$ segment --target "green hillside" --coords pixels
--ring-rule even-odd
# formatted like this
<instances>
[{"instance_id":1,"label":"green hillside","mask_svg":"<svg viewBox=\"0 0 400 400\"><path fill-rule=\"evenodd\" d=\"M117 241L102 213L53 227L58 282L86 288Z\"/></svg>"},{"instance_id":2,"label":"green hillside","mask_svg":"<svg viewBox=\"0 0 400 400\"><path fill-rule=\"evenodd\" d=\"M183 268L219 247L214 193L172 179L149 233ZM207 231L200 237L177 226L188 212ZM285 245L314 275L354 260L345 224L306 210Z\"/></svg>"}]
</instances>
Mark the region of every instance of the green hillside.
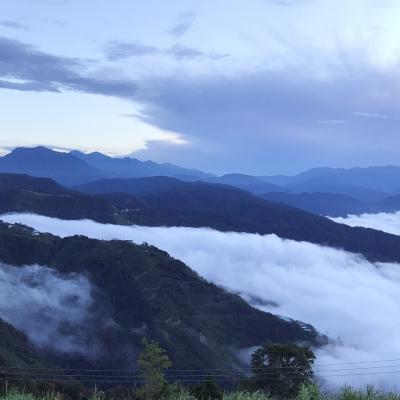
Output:
<instances>
[{"instance_id":1,"label":"green hillside","mask_svg":"<svg viewBox=\"0 0 400 400\"><path fill-rule=\"evenodd\" d=\"M108 367L128 367L134 363L144 336L157 340L167 349L176 367L189 368L215 368L237 366L241 363L236 357L238 350L262 344L267 340L283 342L291 341L315 343L322 340L312 327L285 320L271 314L262 312L250 306L238 296L230 293L204 280L184 264L158 249L147 245L137 245L123 241L100 241L78 236L63 239L47 234L37 234L29 228L18 225L14 226L2 223L0 227L0 261L15 266L38 264L56 269L62 275L76 273L87 275L94 286L96 316L88 327L90 337L101 343L102 352L95 361L95 366ZM103 315L112 320L105 328L101 320ZM57 362L67 362L61 358Z\"/></svg>"}]
</instances>

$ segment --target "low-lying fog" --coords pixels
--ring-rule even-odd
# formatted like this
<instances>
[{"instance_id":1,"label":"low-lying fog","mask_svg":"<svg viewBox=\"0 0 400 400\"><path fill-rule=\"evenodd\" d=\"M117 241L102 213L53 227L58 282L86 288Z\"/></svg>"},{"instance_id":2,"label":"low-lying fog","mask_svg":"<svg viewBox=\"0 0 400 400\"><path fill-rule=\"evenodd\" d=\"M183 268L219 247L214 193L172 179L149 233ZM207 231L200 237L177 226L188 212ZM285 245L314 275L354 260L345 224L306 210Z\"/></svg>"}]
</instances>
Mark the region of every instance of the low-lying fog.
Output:
<instances>
[{"instance_id":1,"label":"low-lying fog","mask_svg":"<svg viewBox=\"0 0 400 400\"><path fill-rule=\"evenodd\" d=\"M362 257L346 252L303 242L281 239L274 235L263 236L243 233L224 233L208 229L151 227L106 225L87 220L77 221L67 221L33 215L14 215L1 216L0 218L11 223L19 222L33 227L37 230L63 236L78 234L109 240L114 238L131 240L136 243L147 242L167 251L173 256L183 261L205 278L232 291L241 293L244 298L250 299L249 295L262 299L266 302L262 309L313 324L318 330L337 340L337 344L317 350L317 373L332 383L375 383L393 387L400 374L400 337L398 333L400 322L400 264L370 263ZM378 361L373 363L352 364L369 361Z\"/></svg>"},{"instance_id":2,"label":"low-lying fog","mask_svg":"<svg viewBox=\"0 0 400 400\"><path fill-rule=\"evenodd\" d=\"M93 302L91 294L91 284L85 277L75 274L64 276L59 275L49 268L35 265L34 266L14 267L0 263L0 318L27 334L33 343L38 347L70 353L90 353L90 343L84 329L85 322L90 315Z\"/></svg>"},{"instance_id":3,"label":"low-lying fog","mask_svg":"<svg viewBox=\"0 0 400 400\"><path fill-rule=\"evenodd\" d=\"M336 222L346 224L350 226L358 226L376 229L397 235L400 235L400 211L394 213L382 213L372 214L350 215L346 217L330 218Z\"/></svg>"},{"instance_id":4,"label":"low-lying fog","mask_svg":"<svg viewBox=\"0 0 400 400\"><path fill-rule=\"evenodd\" d=\"M125 337L120 335L120 326L113 320L110 306L104 302L101 292L97 287L93 286L87 277L77 273L61 274L52 268L37 265L23 266L18 267L0 263L0 319L12 325L26 334L33 344L42 351L78 357L82 355L87 359L94 362L100 362L104 360L131 363L131 356L127 360L127 355L133 354L132 345L126 341ZM112 350L108 347L112 344Z\"/></svg>"}]
</instances>

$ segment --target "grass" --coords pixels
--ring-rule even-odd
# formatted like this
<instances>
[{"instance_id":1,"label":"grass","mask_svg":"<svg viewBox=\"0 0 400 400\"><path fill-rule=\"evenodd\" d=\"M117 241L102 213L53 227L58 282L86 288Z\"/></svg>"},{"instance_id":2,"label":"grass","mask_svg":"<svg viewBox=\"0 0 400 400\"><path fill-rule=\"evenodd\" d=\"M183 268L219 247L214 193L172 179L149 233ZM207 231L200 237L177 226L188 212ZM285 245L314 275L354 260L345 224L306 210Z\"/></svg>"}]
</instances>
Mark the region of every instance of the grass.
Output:
<instances>
[{"instance_id":1,"label":"grass","mask_svg":"<svg viewBox=\"0 0 400 400\"><path fill-rule=\"evenodd\" d=\"M308 385L301 388L298 395L294 400L400 400L400 393L390 392L384 392L376 390L372 385L363 390L347 386L342 388L335 393L326 394L322 394L317 385ZM63 400L63 396L56 393L48 393L38 397L20 390L11 390L6 397L4 394L0 396L0 400ZM274 400L267 394L260 392L254 392L238 391L240 392L225 393L222 400ZM186 389L182 389L164 398L163 400L198 400ZM102 400L104 396L97 396L94 393L89 400ZM132 398L121 399L119 400L137 400ZM201 399L208 400L210 399Z\"/></svg>"},{"instance_id":2,"label":"grass","mask_svg":"<svg viewBox=\"0 0 400 400\"><path fill-rule=\"evenodd\" d=\"M1 400L61 400L62 396L58 394L50 393L43 395L39 397L35 397L34 395L18 390L12 390L6 395L8 396L4 395L0 397Z\"/></svg>"},{"instance_id":3,"label":"grass","mask_svg":"<svg viewBox=\"0 0 400 400\"><path fill-rule=\"evenodd\" d=\"M363 390L354 388L349 386L345 386L335 393L325 394L321 393L317 385L308 385L306 386L302 386L297 396L294 400L400 400L400 393L378 391L372 385ZM274 400L267 394L260 392L254 392L252 393L244 391L241 392L225 393L222 400ZM197 400L187 392L189 391L184 390L165 399L166 400Z\"/></svg>"}]
</instances>

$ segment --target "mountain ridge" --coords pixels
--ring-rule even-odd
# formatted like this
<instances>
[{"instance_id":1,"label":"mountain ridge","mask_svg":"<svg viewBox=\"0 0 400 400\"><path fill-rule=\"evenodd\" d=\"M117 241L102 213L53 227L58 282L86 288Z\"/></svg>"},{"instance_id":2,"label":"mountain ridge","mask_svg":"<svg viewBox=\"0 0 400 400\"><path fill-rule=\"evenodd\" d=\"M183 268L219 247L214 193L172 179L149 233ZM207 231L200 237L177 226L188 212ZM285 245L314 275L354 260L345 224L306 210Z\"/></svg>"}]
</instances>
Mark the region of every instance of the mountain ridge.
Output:
<instances>
[{"instance_id":1,"label":"mountain ridge","mask_svg":"<svg viewBox=\"0 0 400 400\"><path fill-rule=\"evenodd\" d=\"M68 153L56 151L41 146L32 148L16 148L9 154L0 158L0 172L13 173L22 173L34 176L51 178L64 186L70 187L104 179L120 179L157 176L166 176L189 182L200 181L219 184L227 184L250 192L257 195L274 192L300 193L304 192L313 193L317 192L346 195L362 201L375 202L381 201L386 198L400 194L400 167L394 166L382 166L361 168L357 167L348 169L323 167L313 168L293 176L278 175L270 176L254 176L236 172L218 176L194 169L186 168L167 163L159 164L152 161L142 161L128 157L111 157L99 152L85 153L74 149Z\"/></svg>"},{"instance_id":2,"label":"mountain ridge","mask_svg":"<svg viewBox=\"0 0 400 400\"><path fill-rule=\"evenodd\" d=\"M102 241L79 236L71 236L63 239L49 234L41 234L28 227L0 222L0 261L10 266L25 266L36 265L47 266L58 273L58 277L84 274L93 286L94 296L93 312L99 313L99 317L91 318L83 325L90 341L99 342L100 355L93 361L82 355L78 360L80 367L94 365L98 368L126 368L135 365L143 336L159 341L168 352L176 368L238 368L241 362L236 353L240 349L260 345L267 340L286 342L306 341L315 344L324 343L326 339L318 334L311 326L292 321L253 308L237 295L228 292L206 281L182 262L171 257L165 252L147 244L138 245L122 240ZM69 357L59 356L57 360L61 366L70 363ZM0 344L2 339L2 326L0 322Z\"/></svg>"},{"instance_id":3,"label":"mountain ridge","mask_svg":"<svg viewBox=\"0 0 400 400\"><path fill-rule=\"evenodd\" d=\"M0 213L17 212L28 212L65 219L92 219L98 222L128 225L208 227L222 231L244 232L262 234L275 234L283 238L320 244L362 254L371 261L379 261L400 262L400 237L371 229L363 228L356 228L334 222L324 217L281 204L268 201L245 191L225 185L218 185L201 182L180 182L178 186L174 185L155 192L132 195L125 193L107 193L107 189L103 187L103 195L84 194L71 191L68 195L55 193L51 194L24 190L0 191ZM135 178L139 180L150 180L155 178Z\"/></svg>"},{"instance_id":4,"label":"mountain ridge","mask_svg":"<svg viewBox=\"0 0 400 400\"><path fill-rule=\"evenodd\" d=\"M350 196L365 201L380 201L387 197L395 195L400 193L400 166L388 165L386 166L354 167L349 169L324 167L318 168L313 168L293 176L277 175L279 176L263 176L262 178L269 182L283 186L289 191L296 193L307 192L315 192L336 193Z\"/></svg>"},{"instance_id":5,"label":"mountain ridge","mask_svg":"<svg viewBox=\"0 0 400 400\"><path fill-rule=\"evenodd\" d=\"M129 157L110 157L99 152L85 153L75 150L69 153L79 158L88 164L96 168L107 171L122 178L131 177L162 176L166 176L175 177L173 176L204 178L212 177L212 175L196 169L190 169L167 163L156 163L152 161L143 161Z\"/></svg>"},{"instance_id":6,"label":"mountain ridge","mask_svg":"<svg viewBox=\"0 0 400 400\"><path fill-rule=\"evenodd\" d=\"M22 147L16 148L10 153L0 158L0 172L7 173L14 173L30 175L36 177L51 178L64 185L68 185L80 183L101 178L105 173L89 165L82 160L68 153L54 151L43 146L33 148L24 148Z\"/></svg>"}]
</instances>

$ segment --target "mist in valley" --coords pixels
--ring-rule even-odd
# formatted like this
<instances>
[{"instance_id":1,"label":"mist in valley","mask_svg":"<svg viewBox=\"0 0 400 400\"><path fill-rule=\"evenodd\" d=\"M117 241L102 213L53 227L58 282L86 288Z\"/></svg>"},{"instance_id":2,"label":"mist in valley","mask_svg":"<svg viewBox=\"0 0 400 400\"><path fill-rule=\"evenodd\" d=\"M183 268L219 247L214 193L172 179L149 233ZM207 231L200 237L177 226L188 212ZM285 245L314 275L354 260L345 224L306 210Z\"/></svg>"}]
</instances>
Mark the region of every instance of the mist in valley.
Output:
<instances>
[{"instance_id":1,"label":"mist in valley","mask_svg":"<svg viewBox=\"0 0 400 400\"><path fill-rule=\"evenodd\" d=\"M77 273L62 274L46 266L34 265L15 267L0 262L0 319L10 324L25 334L31 343L40 353L76 361L80 366L82 362L88 363L117 362L124 360L127 364L132 362L133 353L131 344L125 342L125 337L121 335L121 328L113 319L112 308L106 301L100 290L91 283L88 277Z\"/></svg>"},{"instance_id":2,"label":"mist in valley","mask_svg":"<svg viewBox=\"0 0 400 400\"><path fill-rule=\"evenodd\" d=\"M31 342L41 349L49 349L65 353L83 353L88 354L94 350L85 328L86 321L90 318L91 310L93 304L92 287L88 279L81 275L73 274L65 276L60 275L50 268L36 265L19 267L15 267L0 263L0 318L22 331L30 338Z\"/></svg>"},{"instance_id":3,"label":"mist in valley","mask_svg":"<svg viewBox=\"0 0 400 400\"><path fill-rule=\"evenodd\" d=\"M353 227L357 226L361 227L370 228L383 231L391 234L400 235L400 211L393 213L377 213L375 214L367 213L359 215L349 215L346 217L331 218L334 222L342 223Z\"/></svg>"},{"instance_id":4,"label":"mist in valley","mask_svg":"<svg viewBox=\"0 0 400 400\"><path fill-rule=\"evenodd\" d=\"M394 387L396 374L383 372L400 370L400 363L392 360L394 355L400 353L400 339L396 333L400 320L400 265L388 263L371 263L361 256L338 250L309 243L282 239L274 235L262 235L242 233L224 233L206 228L177 228L106 225L87 220L69 221L29 214L2 215L1 219L12 223L19 222L30 226L41 232L49 232L63 237L77 234L105 240L117 239L130 240L136 243L146 242L167 251L171 256L180 259L206 279L240 295L253 305L267 311L311 324L332 339L332 344L316 350L317 358L315 369L320 377L332 384L354 383L359 384L370 383ZM353 366L353 362L362 363Z\"/></svg>"}]
</instances>

